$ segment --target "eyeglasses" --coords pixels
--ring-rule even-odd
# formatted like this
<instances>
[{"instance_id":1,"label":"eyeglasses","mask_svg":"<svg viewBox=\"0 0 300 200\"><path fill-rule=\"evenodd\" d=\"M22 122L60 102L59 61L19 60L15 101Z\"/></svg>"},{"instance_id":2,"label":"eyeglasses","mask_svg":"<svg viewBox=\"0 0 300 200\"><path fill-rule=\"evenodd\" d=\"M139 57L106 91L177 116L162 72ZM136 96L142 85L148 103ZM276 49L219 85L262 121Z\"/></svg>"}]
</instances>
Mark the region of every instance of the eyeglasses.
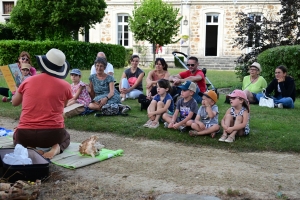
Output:
<instances>
[{"instance_id":1,"label":"eyeglasses","mask_svg":"<svg viewBox=\"0 0 300 200\"><path fill-rule=\"evenodd\" d=\"M188 68L190 66L194 67L196 65L194 64L187 64Z\"/></svg>"},{"instance_id":2,"label":"eyeglasses","mask_svg":"<svg viewBox=\"0 0 300 200\"><path fill-rule=\"evenodd\" d=\"M25 60L28 61L29 61L29 59L24 57L21 58L23 62Z\"/></svg>"},{"instance_id":3,"label":"eyeglasses","mask_svg":"<svg viewBox=\"0 0 300 200\"><path fill-rule=\"evenodd\" d=\"M259 69L254 68L250 68L249 71L257 71Z\"/></svg>"},{"instance_id":4,"label":"eyeglasses","mask_svg":"<svg viewBox=\"0 0 300 200\"><path fill-rule=\"evenodd\" d=\"M25 68L23 69L21 70L23 71L29 71L29 69Z\"/></svg>"},{"instance_id":5,"label":"eyeglasses","mask_svg":"<svg viewBox=\"0 0 300 200\"><path fill-rule=\"evenodd\" d=\"M70 74L70 76L78 76L80 75L74 74Z\"/></svg>"}]
</instances>

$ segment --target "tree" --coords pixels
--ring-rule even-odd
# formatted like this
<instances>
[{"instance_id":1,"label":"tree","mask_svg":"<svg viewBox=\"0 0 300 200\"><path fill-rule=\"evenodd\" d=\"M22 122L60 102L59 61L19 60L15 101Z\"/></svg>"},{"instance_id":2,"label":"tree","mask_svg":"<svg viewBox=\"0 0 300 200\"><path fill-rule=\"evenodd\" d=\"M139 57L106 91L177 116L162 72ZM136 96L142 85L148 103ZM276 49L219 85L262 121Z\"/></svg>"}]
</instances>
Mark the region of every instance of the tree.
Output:
<instances>
[{"instance_id":1,"label":"tree","mask_svg":"<svg viewBox=\"0 0 300 200\"><path fill-rule=\"evenodd\" d=\"M101 22L105 14L105 9L107 6L104 0L64 0L56 1L34 0L18 0L16 5L11 12L11 18L10 22L16 30L17 34L21 37L28 37L22 39L39 40L43 40L47 39L54 40L62 40L75 38L81 27L87 27L91 28L95 24Z\"/></svg>"},{"instance_id":2,"label":"tree","mask_svg":"<svg viewBox=\"0 0 300 200\"><path fill-rule=\"evenodd\" d=\"M171 4L166 3L161 0L142 0L139 7L135 1L133 13L129 18L129 29L133 32L135 40L140 41L149 41L153 46L153 61L155 58L155 47L157 43L161 46L177 42L181 39L176 40L172 37L177 36L177 35L182 17L178 17L179 9L174 8Z\"/></svg>"},{"instance_id":3,"label":"tree","mask_svg":"<svg viewBox=\"0 0 300 200\"><path fill-rule=\"evenodd\" d=\"M282 9L275 15L264 16L262 21L256 21L256 15L250 16L242 12L237 13L237 17L239 18L239 22L236 26L235 30L239 37L234 38L234 46L240 49L251 48L251 51L248 53L244 53L238 57L237 61L237 65L236 69L238 77L242 80L244 76L248 74L248 67L252 62L256 61L258 55L265 50L271 48L278 46L289 45L293 45L300 44L300 23L298 22L300 6L300 1L288 0L281 0Z\"/></svg>"}]
</instances>

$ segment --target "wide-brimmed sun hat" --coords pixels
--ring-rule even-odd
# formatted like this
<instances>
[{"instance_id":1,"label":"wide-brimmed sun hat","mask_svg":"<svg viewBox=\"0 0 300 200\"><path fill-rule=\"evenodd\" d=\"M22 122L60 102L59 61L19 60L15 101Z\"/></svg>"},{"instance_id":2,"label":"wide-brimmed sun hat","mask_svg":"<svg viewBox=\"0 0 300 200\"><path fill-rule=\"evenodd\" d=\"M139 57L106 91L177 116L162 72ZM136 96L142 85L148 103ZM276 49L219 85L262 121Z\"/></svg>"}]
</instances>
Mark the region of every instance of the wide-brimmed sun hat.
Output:
<instances>
[{"instance_id":1,"label":"wide-brimmed sun hat","mask_svg":"<svg viewBox=\"0 0 300 200\"><path fill-rule=\"evenodd\" d=\"M252 66L253 67L257 68L259 72L262 72L261 65L259 63L255 62L253 64L249 66L249 70Z\"/></svg>"},{"instance_id":2,"label":"wide-brimmed sun hat","mask_svg":"<svg viewBox=\"0 0 300 200\"><path fill-rule=\"evenodd\" d=\"M46 55L36 55L36 59L38 64L42 71L52 76L62 79L66 78L66 77L68 74L70 67L69 63L67 61L64 53L60 50L53 48L47 52Z\"/></svg>"}]
</instances>

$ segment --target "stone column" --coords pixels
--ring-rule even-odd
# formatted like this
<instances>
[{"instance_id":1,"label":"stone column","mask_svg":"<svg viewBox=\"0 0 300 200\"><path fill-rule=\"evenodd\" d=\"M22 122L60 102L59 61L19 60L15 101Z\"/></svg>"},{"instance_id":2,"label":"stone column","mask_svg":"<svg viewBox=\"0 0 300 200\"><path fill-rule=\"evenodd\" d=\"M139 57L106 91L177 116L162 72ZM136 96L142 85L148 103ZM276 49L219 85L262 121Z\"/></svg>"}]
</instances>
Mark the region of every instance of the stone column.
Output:
<instances>
[{"instance_id":1,"label":"stone column","mask_svg":"<svg viewBox=\"0 0 300 200\"><path fill-rule=\"evenodd\" d=\"M182 10L182 14L183 18L181 22L181 36L186 35L188 36L188 39L186 40L182 38L181 37L180 46L180 51L188 55L189 55L189 48L190 42L189 44L190 34L190 17L189 15L190 11L190 7L189 3L184 3L183 1ZM183 24L186 23L187 21L187 24Z\"/></svg>"}]
</instances>

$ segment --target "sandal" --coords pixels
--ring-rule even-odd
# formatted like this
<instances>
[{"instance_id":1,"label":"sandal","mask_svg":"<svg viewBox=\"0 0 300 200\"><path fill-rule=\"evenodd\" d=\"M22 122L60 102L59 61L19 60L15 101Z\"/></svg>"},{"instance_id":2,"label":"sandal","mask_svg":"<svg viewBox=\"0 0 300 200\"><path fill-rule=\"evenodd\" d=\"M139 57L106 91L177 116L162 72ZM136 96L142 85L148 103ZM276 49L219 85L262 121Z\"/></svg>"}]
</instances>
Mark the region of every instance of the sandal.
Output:
<instances>
[{"instance_id":1,"label":"sandal","mask_svg":"<svg viewBox=\"0 0 300 200\"><path fill-rule=\"evenodd\" d=\"M198 132L195 130L190 130L189 133L189 135L193 137L194 136L198 136Z\"/></svg>"},{"instance_id":2,"label":"sandal","mask_svg":"<svg viewBox=\"0 0 300 200\"><path fill-rule=\"evenodd\" d=\"M159 126L159 122L153 121L149 126L149 128L157 128Z\"/></svg>"},{"instance_id":3,"label":"sandal","mask_svg":"<svg viewBox=\"0 0 300 200\"><path fill-rule=\"evenodd\" d=\"M227 139L226 138L225 142L230 143L231 143L235 141L235 137L234 136L230 136L230 134Z\"/></svg>"},{"instance_id":4,"label":"sandal","mask_svg":"<svg viewBox=\"0 0 300 200\"><path fill-rule=\"evenodd\" d=\"M148 120L143 126L145 127L149 127L152 123L153 121L152 120Z\"/></svg>"},{"instance_id":5,"label":"sandal","mask_svg":"<svg viewBox=\"0 0 300 200\"><path fill-rule=\"evenodd\" d=\"M223 142L227 139L227 135L223 134L219 140L219 141Z\"/></svg>"}]
</instances>

